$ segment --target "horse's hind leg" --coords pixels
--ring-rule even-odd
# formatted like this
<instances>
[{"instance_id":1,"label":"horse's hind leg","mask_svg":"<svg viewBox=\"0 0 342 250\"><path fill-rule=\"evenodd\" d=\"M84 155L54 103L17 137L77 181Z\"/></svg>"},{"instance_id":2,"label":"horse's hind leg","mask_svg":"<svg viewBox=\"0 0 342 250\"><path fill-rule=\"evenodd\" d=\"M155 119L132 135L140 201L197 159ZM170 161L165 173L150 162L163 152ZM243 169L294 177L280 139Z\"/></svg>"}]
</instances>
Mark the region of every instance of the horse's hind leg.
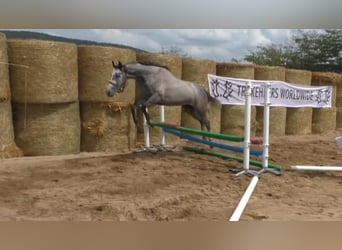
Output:
<instances>
[{"instance_id":1,"label":"horse's hind leg","mask_svg":"<svg viewBox=\"0 0 342 250\"><path fill-rule=\"evenodd\" d=\"M205 127L209 133L210 129L210 123L207 117L207 115L203 114L196 109L192 106L188 105L184 105L183 108L183 110L189 114L194 118L199 121L201 129L201 130L205 131ZM206 140L210 140L211 139L204 136L201 137Z\"/></svg>"},{"instance_id":2,"label":"horse's hind leg","mask_svg":"<svg viewBox=\"0 0 342 250\"><path fill-rule=\"evenodd\" d=\"M206 129L209 133L210 131L210 122L206 117L200 121L201 127L202 130L204 131L206 127ZM202 137L209 140L210 141L212 140L210 139L212 138Z\"/></svg>"},{"instance_id":3,"label":"horse's hind leg","mask_svg":"<svg viewBox=\"0 0 342 250\"><path fill-rule=\"evenodd\" d=\"M209 133L211 128L210 125L210 121L206 118L204 119L202 119L204 120L200 122L201 124L201 129L204 130L204 126Z\"/></svg>"}]
</instances>

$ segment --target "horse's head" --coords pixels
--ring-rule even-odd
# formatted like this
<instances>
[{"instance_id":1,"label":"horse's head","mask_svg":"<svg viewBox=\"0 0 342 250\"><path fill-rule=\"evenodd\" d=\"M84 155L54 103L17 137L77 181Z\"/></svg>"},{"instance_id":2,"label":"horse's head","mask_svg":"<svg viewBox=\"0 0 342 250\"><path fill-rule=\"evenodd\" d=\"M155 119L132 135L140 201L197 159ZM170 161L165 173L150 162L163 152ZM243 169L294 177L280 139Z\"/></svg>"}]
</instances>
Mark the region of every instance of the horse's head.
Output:
<instances>
[{"instance_id":1,"label":"horse's head","mask_svg":"<svg viewBox=\"0 0 342 250\"><path fill-rule=\"evenodd\" d=\"M113 70L111 79L110 80L107 87L107 96L113 96L116 92L120 93L124 90L127 79L127 77L124 66L122 64L120 61L116 64L112 61L113 66Z\"/></svg>"}]
</instances>

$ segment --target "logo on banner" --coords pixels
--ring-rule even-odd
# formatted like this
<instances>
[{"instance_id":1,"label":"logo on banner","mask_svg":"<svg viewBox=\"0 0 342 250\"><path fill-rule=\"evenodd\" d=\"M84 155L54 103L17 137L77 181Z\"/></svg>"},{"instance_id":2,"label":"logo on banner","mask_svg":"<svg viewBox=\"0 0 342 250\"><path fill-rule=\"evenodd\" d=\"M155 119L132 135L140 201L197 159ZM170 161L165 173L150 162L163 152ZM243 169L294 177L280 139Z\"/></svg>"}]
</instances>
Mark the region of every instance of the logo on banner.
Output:
<instances>
[{"instance_id":1,"label":"logo on banner","mask_svg":"<svg viewBox=\"0 0 342 250\"><path fill-rule=\"evenodd\" d=\"M319 90L317 95L316 98L316 103L318 104L325 103L323 104L328 104L330 100L331 96L330 92L329 91L325 89L326 90Z\"/></svg>"},{"instance_id":2,"label":"logo on banner","mask_svg":"<svg viewBox=\"0 0 342 250\"><path fill-rule=\"evenodd\" d=\"M223 84L223 93L219 90L220 86L220 84L218 80L214 79L211 83L211 88L213 95L213 97L217 98L218 97L224 97L228 102L229 100L229 98L232 97L233 91L233 83L228 81L224 81L226 82Z\"/></svg>"}]
</instances>

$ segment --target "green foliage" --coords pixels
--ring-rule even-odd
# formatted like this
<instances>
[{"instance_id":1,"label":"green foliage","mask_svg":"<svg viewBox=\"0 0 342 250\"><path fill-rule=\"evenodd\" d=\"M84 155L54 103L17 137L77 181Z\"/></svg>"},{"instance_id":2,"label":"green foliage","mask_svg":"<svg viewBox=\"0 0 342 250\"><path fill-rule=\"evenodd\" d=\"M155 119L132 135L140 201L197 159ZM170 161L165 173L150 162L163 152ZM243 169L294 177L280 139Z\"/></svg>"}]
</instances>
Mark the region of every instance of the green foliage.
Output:
<instances>
[{"instance_id":1,"label":"green foliage","mask_svg":"<svg viewBox=\"0 0 342 250\"><path fill-rule=\"evenodd\" d=\"M244 60L251 62L252 62L258 65L279 66L285 65L287 62L286 50L280 46L279 45L271 44L273 45L263 46L258 46L255 52L250 52L250 55L245 56Z\"/></svg>"},{"instance_id":2,"label":"green foliage","mask_svg":"<svg viewBox=\"0 0 342 250\"><path fill-rule=\"evenodd\" d=\"M280 66L284 66L289 68L304 69L314 71L325 71L342 73L342 29L330 29L325 30L302 31L297 35L293 35L292 39L288 44L282 45L274 45L258 46L255 51L250 52L250 54L244 57L245 60L259 65Z\"/></svg>"}]
</instances>

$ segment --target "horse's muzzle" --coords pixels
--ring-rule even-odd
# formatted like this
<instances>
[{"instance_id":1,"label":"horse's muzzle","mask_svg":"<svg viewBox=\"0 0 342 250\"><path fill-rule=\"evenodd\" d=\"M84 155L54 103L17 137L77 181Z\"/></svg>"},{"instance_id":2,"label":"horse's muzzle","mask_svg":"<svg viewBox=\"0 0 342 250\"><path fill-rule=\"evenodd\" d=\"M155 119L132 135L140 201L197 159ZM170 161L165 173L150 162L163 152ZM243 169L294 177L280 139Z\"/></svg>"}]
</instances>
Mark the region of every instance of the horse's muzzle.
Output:
<instances>
[{"instance_id":1,"label":"horse's muzzle","mask_svg":"<svg viewBox=\"0 0 342 250\"><path fill-rule=\"evenodd\" d=\"M114 95L115 91L115 85L111 82L110 81L107 88L107 92L106 92L108 97L112 97Z\"/></svg>"},{"instance_id":2,"label":"horse's muzzle","mask_svg":"<svg viewBox=\"0 0 342 250\"><path fill-rule=\"evenodd\" d=\"M106 96L111 97L115 94L114 93L113 91L109 91L108 89L107 94L108 95Z\"/></svg>"}]
</instances>

